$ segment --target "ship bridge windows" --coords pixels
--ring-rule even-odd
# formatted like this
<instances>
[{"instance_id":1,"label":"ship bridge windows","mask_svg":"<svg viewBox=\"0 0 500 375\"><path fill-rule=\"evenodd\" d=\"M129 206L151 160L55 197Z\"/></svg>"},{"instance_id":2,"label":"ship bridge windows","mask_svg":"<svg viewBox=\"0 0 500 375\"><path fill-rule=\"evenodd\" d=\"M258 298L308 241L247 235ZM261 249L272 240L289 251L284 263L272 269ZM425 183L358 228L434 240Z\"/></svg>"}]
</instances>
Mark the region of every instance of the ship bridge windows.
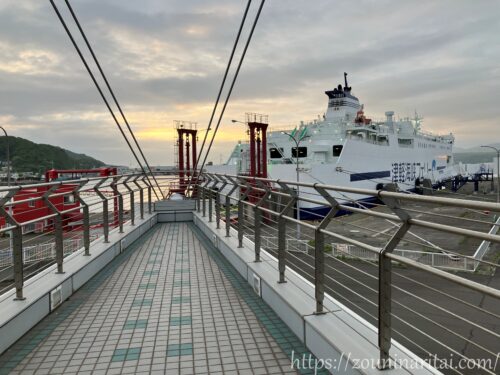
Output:
<instances>
[{"instance_id":1,"label":"ship bridge windows","mask_svg":"<svg viewBox=\"0 0 500 375\"><path fill-rule=\"evenodd\" d=\"M278 159L283 157L284 148L270 148L269 150L270 154L270 158L273 159Z\"/></svg>"},{"instance_id":2,"label":"ship bridge windows","mask_svg":"<svg viewBox=\"0 0 500 375\"><path fill-rule=\"evenodd\" d=\"M409 138L398 138L398 143L400 147L413 147L413 139Z\"/></svg>"},{"instance_id":3,"label":"ship bridge windows","mask_svg":"<svg viewBox=\"0 0 500 375\"><path fill-rule=\"evenodd\" d=\"M291 151L292 155L292 157L298 157L300 158L307 157L307 147L298 147L298 149L297 151L297 147L292 147Z\"/></svg>"},{"instance_id":4,"label":"ship bridge windows","mask_svg":"<svg viewBox=\"0 0 500 375\"><path fill-rule=\"evenodd\" d=\"M341 154L343 147L342 145L334 145L333 148L333 157L339 157Z\"/></svg>"}]
</instances>

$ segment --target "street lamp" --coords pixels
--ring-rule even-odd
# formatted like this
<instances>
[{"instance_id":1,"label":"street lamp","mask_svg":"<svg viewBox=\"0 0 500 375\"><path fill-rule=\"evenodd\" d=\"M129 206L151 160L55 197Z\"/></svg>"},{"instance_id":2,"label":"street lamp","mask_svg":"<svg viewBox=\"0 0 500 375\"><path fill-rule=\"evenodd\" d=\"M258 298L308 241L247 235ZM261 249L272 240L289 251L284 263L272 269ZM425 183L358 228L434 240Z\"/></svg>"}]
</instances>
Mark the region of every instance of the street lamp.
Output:
<instances>
[{"instance_id":1,"label":"street lamp","mask_svg":"<svg viewBox=\"0 0 500 375\"><path fill-rule=\"evenodd\" d=\"M6 148L7 164L7 178L8 186L10 186L10 152L8 135L6 131L3 127L0 126L0 129L4 132L6 139L7 144ZM10 249L12 252L13 246L13 234L11 229L8 233L9 233L9 243ZM9 210L9 213L12 213L12 206L10 206L8 210Z\"/></svg>"},{"instance_id":2,"label":"street lamp","mask_svg":"<svg viewBox=\"0 0 500 375\"><path fill-rule=\"evenodd\" d=\"M10 186L10 180L11 182L10 173L10 155L9 142L8 135L6 131L3 127L0 126L0 129L4 132L6 139L7 144L6 148L7 160L7 178L8 186Z\"/></svg>"},{"instance_id":3,"label":"street lamp","mask_svg":"<svg viewBox=\"0 0 500 375\"><path fill-rule=\"evenodd\" d=\"M288 135L294 142L296 146L296 153L295 157L296 161L296 176L297 184L300 182L299 167L299 146L302 141L310 137L309 135L305 135L302 131L300 137L296 139L296 134L293 134L283 131L282 130L281 134ZM297 204L296 202L297 212L297 220L300 221L300 212L299 185L297 185ZM298 221L297 226L297 239L300 239L300 224Z\"/></svg>"},{"instance_id":4,"label":"street lamp","mask_svg":"<svg viewBox=\"0 0 500 375\"><path fill-rule=\"evenodd\" d=\"M497 154L497 191L496 189L497 195L497 203L500 203L500 149L496 148L497 147L482 145L481 147L485 148L489 148L494 150Z\"/></svg>"},{"instance_id":5,"label":"street lamp","mask_svg":"<svg viewBox=\"0 0 500 375\"><path fill-rule=\"evenodd\" d=\"M231 122L234 123L239 123L247 125L245 124L247 123L238 120L232 119Z\"/></svg>"}]
</instances>

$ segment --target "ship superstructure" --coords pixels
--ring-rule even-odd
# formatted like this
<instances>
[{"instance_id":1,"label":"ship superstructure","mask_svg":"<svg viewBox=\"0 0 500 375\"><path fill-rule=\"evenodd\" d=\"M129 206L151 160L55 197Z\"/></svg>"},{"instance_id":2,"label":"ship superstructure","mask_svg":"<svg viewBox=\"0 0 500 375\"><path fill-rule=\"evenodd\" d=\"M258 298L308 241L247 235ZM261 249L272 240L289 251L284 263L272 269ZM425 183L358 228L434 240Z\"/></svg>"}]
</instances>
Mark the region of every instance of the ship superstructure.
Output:
<instances>
[{"instance_id":1,"label":"ship superstructure","mask_svg":"<svg viewBox=\"0 0 500 375\"><path fill-rule=\"evenodd\" d=\"M452 151L455 137L451 134L445 135L437 135L425 132L421 128L422 119L416 114L414 118L395 119L394 111L387 111L384 121L374 121L365 116L363 106L353 94L344 74L344 85L325 92L328 97L328 108L322 117L287 131L268 131L267 136L267 151L268 174L270 178L295 181L297 177L297 164L299 181L373 189L388 183L397 183L401 190L412 190L426 180L434 185L455 175ZM235 148L226 165L238 173L246 173L248 161L248 147L240 142ZM301 208L307 216L325 208L303 202ZM365 200L363 196L346 195L337 197L340 201L353 203ZM305 189L301 194L313 194ZM296 140L300 140L298 149Z\"/></svg>"}]
</instances>

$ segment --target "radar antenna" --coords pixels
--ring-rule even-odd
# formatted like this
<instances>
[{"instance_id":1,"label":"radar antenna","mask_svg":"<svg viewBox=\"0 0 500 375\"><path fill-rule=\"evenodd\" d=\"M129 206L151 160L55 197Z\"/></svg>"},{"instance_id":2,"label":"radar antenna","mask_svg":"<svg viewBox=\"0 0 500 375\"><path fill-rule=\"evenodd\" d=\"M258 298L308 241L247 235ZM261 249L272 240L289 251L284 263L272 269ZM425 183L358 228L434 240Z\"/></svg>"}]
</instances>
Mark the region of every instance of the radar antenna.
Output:
<instances>
[{"instance_id":1,"label":"radar antenna","mask_svg":"<svg viewBox=\"0 0 500 375\"><path fill-rule=\"evenodd\" d=\"M416 108L414 112L415 114L414 121L416 130L420 130L421 128L421 124L423 119L424 118L419 116L417 111Z\"/></svg>"}]
</instances>

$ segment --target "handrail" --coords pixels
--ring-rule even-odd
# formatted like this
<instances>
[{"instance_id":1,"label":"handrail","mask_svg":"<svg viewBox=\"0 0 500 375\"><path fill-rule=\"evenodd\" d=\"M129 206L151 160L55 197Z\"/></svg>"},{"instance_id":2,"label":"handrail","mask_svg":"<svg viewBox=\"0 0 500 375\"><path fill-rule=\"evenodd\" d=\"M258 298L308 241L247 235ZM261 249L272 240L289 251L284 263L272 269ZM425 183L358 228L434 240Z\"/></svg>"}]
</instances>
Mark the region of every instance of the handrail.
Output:
<instances>
[{"instance_id":1,"label":"handrail","mask_svg":"<svg viewBox=\"0 0 500 375\"><path fill-rule=\"evenodd\" d=\"M324 310L325 279L330 277L325 274L325 235L334 238L344 243L353 245L374 254L377 263L369 262L378 268L378 305L378 328L381 369L389 367L392 331L400 333L392 328L391 318L394 314L391 308L392 303L401 306L400 302L394 301L390 291L395 288L409 295L413 295L413 291L407 291L392 285L391 274L398 274L397 269L393 270L393 262L425 273L500 301L500 289L480 283L397 254L393 252L411 227L416 226L453 234L500 243L500 235L431 221L437 217L432 216L427 220L410 216L414 212L410 208L406 209L403 203L422 203L495 212L500 212L500 204L452 198L422 196L391 191L363 189L340 186L247 176L205 172L201 174L205 183L197 185L197 209L206 217L206 207L207 201L209 206L208 215L211 222L213 213L212 207L215 202L215 218L219 229L219 220L224 219L226 226L226 236L230 236L230 228L233 224L230 205L238 205L237 230L239 247L243 247L243 239L246 233L254 233L253 241L256 261L260 260L261 234L263 225L269 233L275 232L277 248L273 249L277 254L279 282L285 282L288 240L286 236L287 222L297 224L313 232L314 236L308 235L313 241L311 245L315 255L305 254L314 263L310 266L315 271L309 276L314 279L316 306L316 314L322 314ZM398 223L393 234L387 234L390 239L382 246L376 246L331 230L326 227L340 209ZM290 210L297 200L323 206L330 211L318 218L319 222L306 222L296 219ZM391 213L385 213L350 206L343 202L354 198L341 193L375 197L384 203ZM496 264L446 250L446 254L455 257L459 256L478 264L497 268ZM500 334L481 326L482 322L476 323L466 318L460 318L465 322L479 328L498 339ZM455 317L455 312L436 305L433 301L423 301ZM467 306L476 308L478 311L495 315L482 306L476 306L464 301ZM303 197L304 191L308 189L319 198ZM302 196L296 196L296 187L306 188L300 190ZM442 327L441 323L433 321L430 316L426 319ZM483 348L481 345L472 341L472 345ZM341 272L345 277L360 282ZM253 221L248 222L248 218L253 216ZM422 330L415 329L420 333L425 335ZM422 301L421 297L416 296L417 300ZM296 241L304 241L297 237ZM489 353L495 350L485 350ZM445 342L444 347L449 348Z\"/></svg>"}]
</instances>

